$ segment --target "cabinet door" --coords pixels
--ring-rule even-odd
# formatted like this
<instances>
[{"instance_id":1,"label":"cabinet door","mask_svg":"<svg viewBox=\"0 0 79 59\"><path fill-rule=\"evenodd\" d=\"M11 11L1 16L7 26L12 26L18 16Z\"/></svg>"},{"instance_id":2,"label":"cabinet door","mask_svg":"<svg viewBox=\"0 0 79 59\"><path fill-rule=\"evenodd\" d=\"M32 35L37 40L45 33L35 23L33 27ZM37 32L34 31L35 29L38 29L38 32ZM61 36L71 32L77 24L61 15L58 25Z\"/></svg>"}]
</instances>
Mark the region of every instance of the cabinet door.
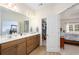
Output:
<instances>
[{"instance_id":1,"label":"cabinet door","mask_svg":"<svg viewBox=\"0 0 79 59\"><path fill-rule=\"evenodd\" d=\"M37 35L37 44L39 47L40 43L40 35Z\"/></svg>"},{"instance_id":2,"label":"cabinet door","mask_svg":"<svg viewBox=\"0 0 79 59\"><path fill-rule=\"evenodd\" d=\"M26 55L26 42L25 42L18 44L17 47L17 55Z\"/></svg>"},{"instance_id":3,"label":"cabinet door","mask_svg":"<svg viewBox=\"0 0 79 59\"><path fill-rule=\"evenodd\" d=\"M33 47L34 49L38 47L40 43L40 36L39 35L35 35L34 37L33 35Z\"/></svg>"},{"instance_id":4,"label":"cabinet door","mask_svg":"<svg viewBox=\"0 0 79 59\"><path fill-rule=\"evenodd\" d=\"M31 51L32 53L33 48L33 45L32 45L28 47L27 48L27 53L28 55Z\"/></svg>"},{"instance_id":5,"label":"cabinet door","mask_svg":"<svg viewBox=\"0 0 79 59\"><path fill-rule=\"evenodd\" d=\"M35 40L36 40L35 44L36 42L36 47L38 47L40 43L40 37L41 36L37 35Z\"/></svg>"},{"instance_id":6,"label":"cabinet door","mask_svg":"<svg viewBox=\"0 0 79 59\"><path fill-rule=\"evenodd\" d=\"M33 49L33 37L29 37L29 39L27 39L27 45L26 43L27 47L27 54L29 54Z\"/></svg>"},{"instance_id":7,"label":"cabinet door","mask_svg":"<svg viewBox=\"0 0 79 59\"><path fill-rule=\"evenodd\" d=\"M33 45L33 38L31 38L27 40L27 46Z\"/></svg>"},{"instance_id":8,"label":"cabinet door","mask_svg":"<svg viewBox=\"0 0 79 59\"><path fill-rule=\"evenodd\" d=\"M34 36L34 41L33 39L34 43L33 41L34 45L33 43L34 47L35 48L36 48L38 44L38 40L37 36Z\"/></svg>"},{"instance_id":9,"label":"cabinet door","mask_svg":"<svg viewBox=\"0 0 79 59\"><path fill-rule=\"evenodd\" d=\"M1 52L2 55L16 55L17 54L17 50L16 46L12 46L5 49L2 49Z\"/></svg>"}]
</instances>

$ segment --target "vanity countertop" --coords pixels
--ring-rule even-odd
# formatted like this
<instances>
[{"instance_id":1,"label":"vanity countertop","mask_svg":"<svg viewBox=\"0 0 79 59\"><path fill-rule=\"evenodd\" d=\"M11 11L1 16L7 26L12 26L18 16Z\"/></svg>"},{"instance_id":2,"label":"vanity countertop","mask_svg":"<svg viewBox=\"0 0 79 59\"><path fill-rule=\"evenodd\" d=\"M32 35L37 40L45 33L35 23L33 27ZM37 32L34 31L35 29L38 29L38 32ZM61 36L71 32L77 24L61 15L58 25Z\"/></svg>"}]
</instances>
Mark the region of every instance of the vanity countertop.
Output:
<instances>
[{"instance_id":1,"label":"vanity countertop","mask_svg":"<svg viewBox=\"0 0 79 59\"><path fill-rule=\"evenodd\" d=\"M16 37L10 38L3 37L1 38L0 36L0 44L5 43L11 41L16 40L27 37L39 34L40 33L27 33L25 34L21 35L23 36L19 35L15 36Z\"/></svg>"}]
</instances>

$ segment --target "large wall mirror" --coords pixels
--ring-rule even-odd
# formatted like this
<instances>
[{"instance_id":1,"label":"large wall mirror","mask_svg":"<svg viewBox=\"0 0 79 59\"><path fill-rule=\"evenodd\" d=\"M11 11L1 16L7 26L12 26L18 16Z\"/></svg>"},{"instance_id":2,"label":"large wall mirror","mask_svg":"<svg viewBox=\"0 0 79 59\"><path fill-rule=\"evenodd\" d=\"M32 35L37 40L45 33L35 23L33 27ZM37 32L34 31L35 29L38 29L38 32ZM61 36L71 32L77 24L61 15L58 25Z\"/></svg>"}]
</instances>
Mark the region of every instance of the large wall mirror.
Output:
<instances>
[{"instance_id":1,"label":"large wall mirror","mask_svg":"<svg viewBox=\"0 0 79 59\"><path fill-rule=\"evenodd\" d=\"M0 9L1 14L0 17L1 17L0 22L0 36L3 35L1 36L9 35L13 33L21 34L22 33L28 33L29 31L29 20L27 20L28 18L28 17L24 15L13 11L3 7L1 8ZM25 21L26 19L27 21Z\"/></svg>"},{"instance_id":2,"label":"large wall mirror","mask_svg":"<svg viewBox=\"0 0 79 59\"><path fill-rule=\"evenodd\" d=\"M3 21L2 24L2 35L6 35L14 33L18 33L19 31L19 23L16 21L12 21L6 20L8 21Z\"/></svg>"}]
</instances>

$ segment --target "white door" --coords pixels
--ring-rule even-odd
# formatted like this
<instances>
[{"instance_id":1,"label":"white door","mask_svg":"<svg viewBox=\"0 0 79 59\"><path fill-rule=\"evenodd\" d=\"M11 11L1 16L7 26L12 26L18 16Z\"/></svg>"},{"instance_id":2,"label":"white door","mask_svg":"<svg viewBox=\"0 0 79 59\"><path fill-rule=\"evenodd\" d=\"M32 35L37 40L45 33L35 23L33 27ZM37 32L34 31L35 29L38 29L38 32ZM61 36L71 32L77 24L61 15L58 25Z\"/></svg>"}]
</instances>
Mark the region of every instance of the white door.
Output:
<instances>
[{"instance_id":1,"label":"white door","mask_svg":"<svg viewBox=\"0 0 79 59\"><path fill-rule=\"evenodd\" d=\"M60 22L59 15L52 15L48 17L47 18L47 46L46 49L47 47L47 52L56 52L60 51Z\"/></svg>"}]
</instances>

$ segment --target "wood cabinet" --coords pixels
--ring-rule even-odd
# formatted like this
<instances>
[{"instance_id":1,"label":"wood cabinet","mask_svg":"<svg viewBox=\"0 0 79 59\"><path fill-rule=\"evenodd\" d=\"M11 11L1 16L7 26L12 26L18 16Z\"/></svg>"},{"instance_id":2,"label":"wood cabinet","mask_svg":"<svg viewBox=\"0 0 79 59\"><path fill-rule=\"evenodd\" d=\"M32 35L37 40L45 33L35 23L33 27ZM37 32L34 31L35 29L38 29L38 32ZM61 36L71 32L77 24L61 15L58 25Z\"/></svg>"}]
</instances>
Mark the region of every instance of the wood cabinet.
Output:
<instances>
[{"instance_id":1,"label":"wood cabinet","mask_svg":"<svg viewBox=\"0 0 79 59\"><path fill-rule=\"evenodd\" d=\"M4 43L0 45L1 47L1 55L17 55L17 48L15 47L17 47L16 43L18 43L16 41L12 41L10 42Z\"/></svg>"},{"instance_id":2,"label":"wood cabinet","mask_svg":"<svg viewBox=\"0 0 79 59\"><path fill-rule=\"evenodd\" d=\"M27 54L28 54L32 51L39 46L40 42L40 37L37 35L33 36L32 36L27 39Z\"/></svg>"},{"instance_id":3,"label":"wood cabinet","mask_svg":"<svg viewBox=\"0 0 79 59\"><path fill-rule=\"evenodd\" d=\"M39 46L40 42L40 35L36 35L28 37L27 37L16 40L8 42L1 44L0 45L0 54L3 55L23 55L30 54L33 50Z\"/></svg>"},{"instance_id":4,"label":"wood cabinet","mask_svg":"<svg viewBox=\"0 0 79 59\"><path fill-rule=\"evenodd\" d=\"M33 43L34 47L34 48L38 47L40 43L40 39L39 35L35 35L37 36L34 36L34 45Z\"/></svg>"},{"instance_id":5,"label":"wood cabinet","mask_svg":"<svg viewBox=\"0 0 79 59\"><path fill-rule=\"evenodd\" d=\"M34 36L33 39L34 44L33 45L34 50L37 46L37 40L38 40L36 36Z\"/></svg>"},{"instance_id":6,"label":"wood cabinet","mask_svg":"<svg viewBox=\"0 0 79 59\"><path fill-rule=\"evenodd\" d=\"M37 35L37 43L36 43L38 47L40 44L40 35Z\"/></svg>"},{"instance_id":7,"label":"wood cabinet","mask_svg":"<svg viewBox=\"0 0 79 59\"><path fill-rule=\"evenodd\" d=\"M20 39L16 40L2 44L0 45L1 47L1 55L25 55L26 53L26 40L24 39Z\"/></svg>"},{"instance_id":8,"label":"wood cabinet","mask_svg":"<svg viewBox=\"0 0 79 59\"><path fill-rule=\"evenodd\" d=\"M17 46L17 55L26 55L26 42L23 42L19 44Z\"/></svg>"},{"instance_id":9,"label":"wood cabinet","mask_svg":"<svg viewBox=\"0 0 79 59\"><path fill-rule=\"evenodd\" d=\"M64 37L60 37L60 48L63 48L64 50Z\"/></svg>"},{"instance_id":10,"label":"wood cabinet","mask_svg":"<svg viewBox=\"0 0 79 59\"><path fill-rule=\"evenodd\" d=\"M27 50L27 54L29 54L33 49L33 37L29 37L26 42Z\"/></svg>"},{"instance_id":11,"label":"wood cabinet","mask_svg":"<svg viewBox=\"0 0 79 59\"><path fill-rule=\"evenodd\" d=\"M5 49L2 49L1 52L2 55L17 55L17 51L16 46L12 46Z\"/></svg>"},{"instance_id":12,"label":"wood cabinet","mask_svg":"<svg viewBox=\"0 0 79 59\"><path fill-rule=\"evenodd\" d=\"M0 56L1 54L1 44L0 46Z\"/></svg>"}]
</instances>

